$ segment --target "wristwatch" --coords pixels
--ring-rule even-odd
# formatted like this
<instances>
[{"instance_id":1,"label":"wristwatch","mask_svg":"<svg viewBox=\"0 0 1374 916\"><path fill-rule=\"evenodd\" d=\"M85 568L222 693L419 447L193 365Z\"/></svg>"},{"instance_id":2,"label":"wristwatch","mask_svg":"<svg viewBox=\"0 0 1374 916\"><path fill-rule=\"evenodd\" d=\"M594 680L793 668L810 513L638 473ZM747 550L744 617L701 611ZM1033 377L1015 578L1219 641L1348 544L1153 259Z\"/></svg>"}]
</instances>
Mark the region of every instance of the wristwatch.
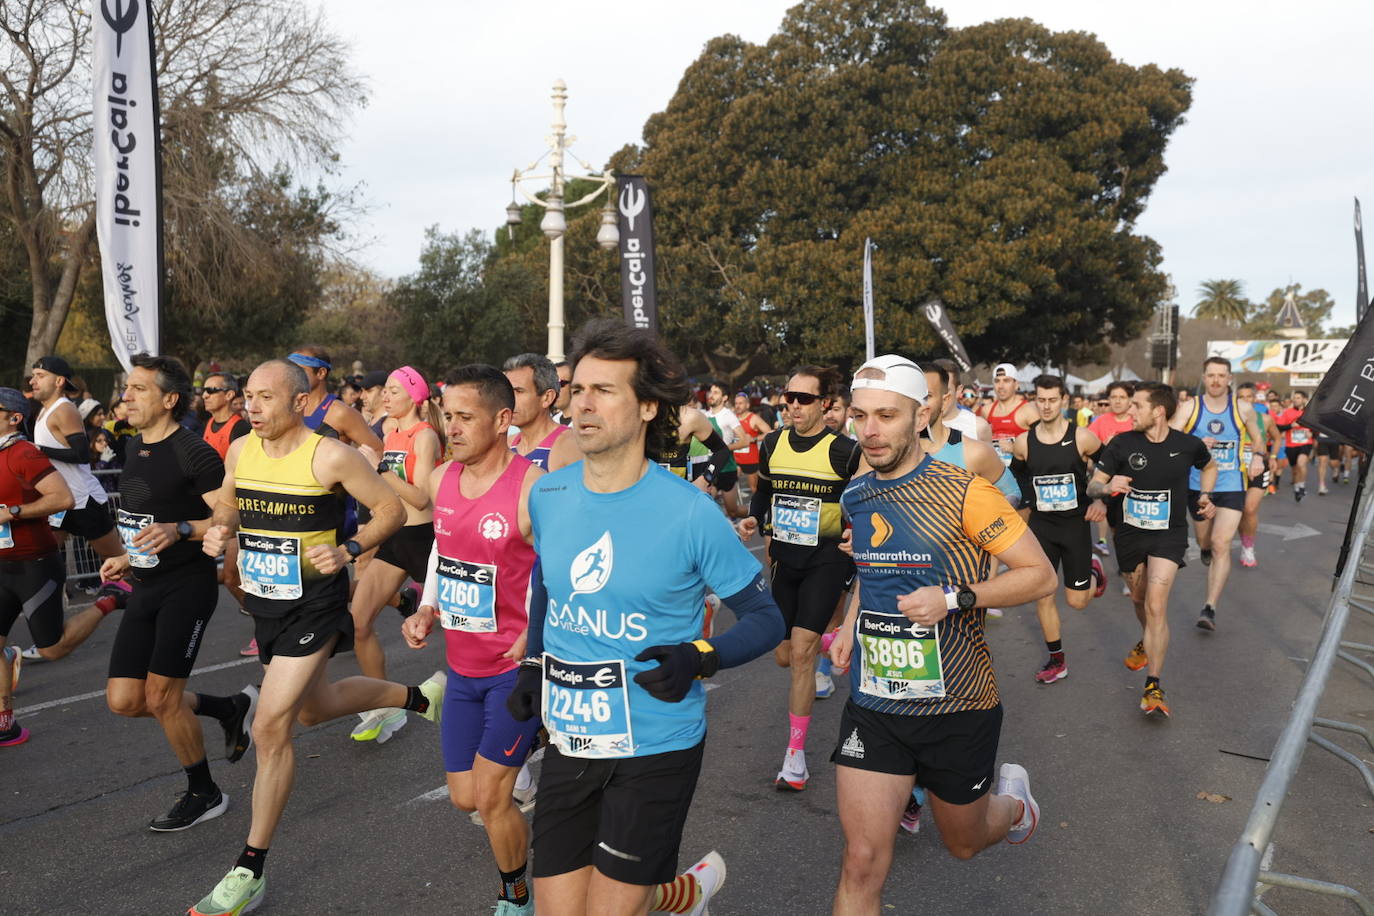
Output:
<instances>
[{"instance_id":1,"label":"wristwatch","mask_svg":"<svg viewBox=\"0 0 1374 916\"><path fill-rule=\"evenodd\" d=\"M193 528L190 522L182 520L176 523L176 532L180 540L189 540L193 534Z\"/></svg>"},{"instance_id":2,"label":"wristwatch","mask_svg":"<svg viewBox=\"0 0 1374 916\"><path fill-rule=\"evenodd\" d=\"M944 586L947 612L972 610L977 604L977 595L966 585L958 586Z\"/></svg>"},{"instance_id":3,"label":"wristwatch","mask_svg":"<svg viewBox=\"0 0 1374 916\"><path fill-rule=\"evenodd\" d=\"M356 560L364 550L359 543L355 540L349 538L342 546L352 561Z\"/></svg>"},{"instance_id":4,"label":"wristwatch","mask_svg":"<svg viewBox=\"0 0 1374 916\"><path fill-rule=\"evenodd\" d=\"M15 504L7 507L13 518L20 518L22 506L21 504Z\"/></svg>"},{"instance_id":5,"label":"wristwatch","mask_svg":"<svg viewBox=\"0 0 1374 916\"><path fill-rule=\"evenodd\" d=\"M720 658L712 645L704 639L697 639L692 644L701 652L701 666L697 677L702 679L712 677L720 668Z\"/></svg>"}]
</instances>

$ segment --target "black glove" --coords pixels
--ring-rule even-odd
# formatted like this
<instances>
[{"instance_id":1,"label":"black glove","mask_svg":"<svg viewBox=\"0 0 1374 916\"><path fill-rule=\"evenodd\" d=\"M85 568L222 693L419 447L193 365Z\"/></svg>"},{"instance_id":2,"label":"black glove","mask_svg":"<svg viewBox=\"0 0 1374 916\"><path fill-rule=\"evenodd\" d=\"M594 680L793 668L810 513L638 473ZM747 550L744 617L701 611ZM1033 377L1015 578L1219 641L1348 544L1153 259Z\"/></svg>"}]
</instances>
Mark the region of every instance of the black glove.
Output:
<instances>
[{"instance_id":1,"label":"black glove","mask_svg":"<svg viewBox=\"0 0 1374 916\"><path fill-rule=\"evenodd\" d=\"M516 684L509 693L505 704L508 711L515 720L523 722L541 715L543 673L541 666L522 664L518 671Z\"/></svg>"},{"instance_id":2,"label":"black glove","mask_svg":"<svg viewBox=\"0 0 1374 916\"><path fill-rule=\"evenodd\" d=\"M679 702L685 697L702 668L703 653L694 644L685 642L673 645L660 645L647 648L636 656L636 661L658 660L659 666L635 675L633 680L656 698L668 702Z\"/></svg>"}]
</instances>

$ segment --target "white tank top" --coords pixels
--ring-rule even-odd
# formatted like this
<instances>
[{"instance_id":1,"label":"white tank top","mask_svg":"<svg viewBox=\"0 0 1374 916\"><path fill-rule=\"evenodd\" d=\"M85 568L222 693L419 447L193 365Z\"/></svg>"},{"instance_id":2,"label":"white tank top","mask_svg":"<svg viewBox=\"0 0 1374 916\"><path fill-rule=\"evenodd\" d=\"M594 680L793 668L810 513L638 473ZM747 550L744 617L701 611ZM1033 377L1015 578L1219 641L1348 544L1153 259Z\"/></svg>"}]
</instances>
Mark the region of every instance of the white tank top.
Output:
<instances>
[{"instance_id":1,"label":"white tank top","mask_svg":"<svg viewBox=\"0 0 1374 916\"><path fill-rule=\"evenodd\" d=\"M97 503L104 505L107 501L106 493L90 470L89 465L61 461L49 458L52 464L67 484L72 493L76 509L84 508L90 498L94 498ZM67 447L56 438L49 428L46 421L53 409L60 404L60 399L51 406L43 409L35 422L34 441L39 447L62 448Z\"/></svg>"}]
</instances>

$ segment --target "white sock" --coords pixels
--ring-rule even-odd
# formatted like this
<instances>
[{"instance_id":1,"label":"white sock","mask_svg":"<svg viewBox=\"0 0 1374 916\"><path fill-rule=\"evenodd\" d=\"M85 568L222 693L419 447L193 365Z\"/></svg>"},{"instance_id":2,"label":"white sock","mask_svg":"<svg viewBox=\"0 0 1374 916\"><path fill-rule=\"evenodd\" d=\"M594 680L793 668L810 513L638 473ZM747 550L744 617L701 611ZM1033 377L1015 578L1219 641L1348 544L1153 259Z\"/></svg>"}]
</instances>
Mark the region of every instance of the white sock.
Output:
<instances>
[{"instance_id":1,"label":"white sock","mask_svg":"<svg viewBox=\"0 0 1374 916\"><path fill-rule=\"evenodd\" d=\"M528 789L533 782L533 777L527 763L521 767L515 783L515 789L522 791Z\"/></svg>"}]
</instances>

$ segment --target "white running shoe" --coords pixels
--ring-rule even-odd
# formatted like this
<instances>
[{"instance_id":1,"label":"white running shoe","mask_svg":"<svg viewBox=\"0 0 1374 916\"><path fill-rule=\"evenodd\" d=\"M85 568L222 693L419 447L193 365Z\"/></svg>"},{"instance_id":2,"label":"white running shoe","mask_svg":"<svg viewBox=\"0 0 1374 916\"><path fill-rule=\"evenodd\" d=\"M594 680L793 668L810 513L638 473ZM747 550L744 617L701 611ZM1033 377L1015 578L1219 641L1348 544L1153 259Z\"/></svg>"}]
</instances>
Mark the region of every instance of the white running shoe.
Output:
<instances>
[{"instance_id":1,"label":"white running shoe","mask_svg":"<svg viewBox=\"0 0 1374 916\"><path fill-rule=\"evenodd\" d=\"M799 792L804 791L809 777L804 750L798 750L789 748L786 753L784 765L775 778L775 787L780 791L790 791Z\"/></svg>"},{"instance_id":2,"label":"white running shoe","mask_svg":"<svg viewBox=\"0 0 1374 916\"><path fill-rule=\"evenodd\" d=\"M697 903L685 916L709 916L708 904L712 897L722 889L727 875L726 865L719 853L713 850L684 873L696 879L701 891L701 898Z\"/></svg>"},{"instance_id":3,"label":"white running shoe","mask_svg":"<svg viewBox=\"0 0 1374 916\"><path fill-rule=\"evenodd\" d=\"M1254 548L1250 547L1242 546L1240 550L1240 562L1243 567L1251 568L1256 566L1257 562Z\"/></svg>"},{"instance_id":4,"label":"white running shoe","mask_svg":"<svg viewBox=\"0 0 1374 916\"><path fill-rule=\"evenodd\" d=\"M1017 799L1023 803L1022 817L1010 827L1006 839L1009 844L1018 845L1025 843L1033 834L1037 826L1040 810L1030 791L1029 777L1027 771L1019 765L1011 763L1003 763L1000 768L996 794L1009 796Z\"/></svg>"},{"instance_id":5,"label":"white running shoe","mask_svg":"<svg viewBox=\"0 0 1374 916\"><path fill-rule=\"evenodd\" d=\"M360 722L351 733L351 738L358 742L375 741L379 744L384 743L407 723L407 715L405 710L396 708L381 708L360 714Z\"/></svg>"},{"instance_id":6,"label":"white running shoe","mask_svg":"<svg viewBox=\"0 0 1374 916\"><path fill-rule=\"evenodd\" d=\"M819 671L815 671L815 694L816 698L827 698L834 694L835 689L835 685L832 677Z\"/></svg>"}]
</instances>

